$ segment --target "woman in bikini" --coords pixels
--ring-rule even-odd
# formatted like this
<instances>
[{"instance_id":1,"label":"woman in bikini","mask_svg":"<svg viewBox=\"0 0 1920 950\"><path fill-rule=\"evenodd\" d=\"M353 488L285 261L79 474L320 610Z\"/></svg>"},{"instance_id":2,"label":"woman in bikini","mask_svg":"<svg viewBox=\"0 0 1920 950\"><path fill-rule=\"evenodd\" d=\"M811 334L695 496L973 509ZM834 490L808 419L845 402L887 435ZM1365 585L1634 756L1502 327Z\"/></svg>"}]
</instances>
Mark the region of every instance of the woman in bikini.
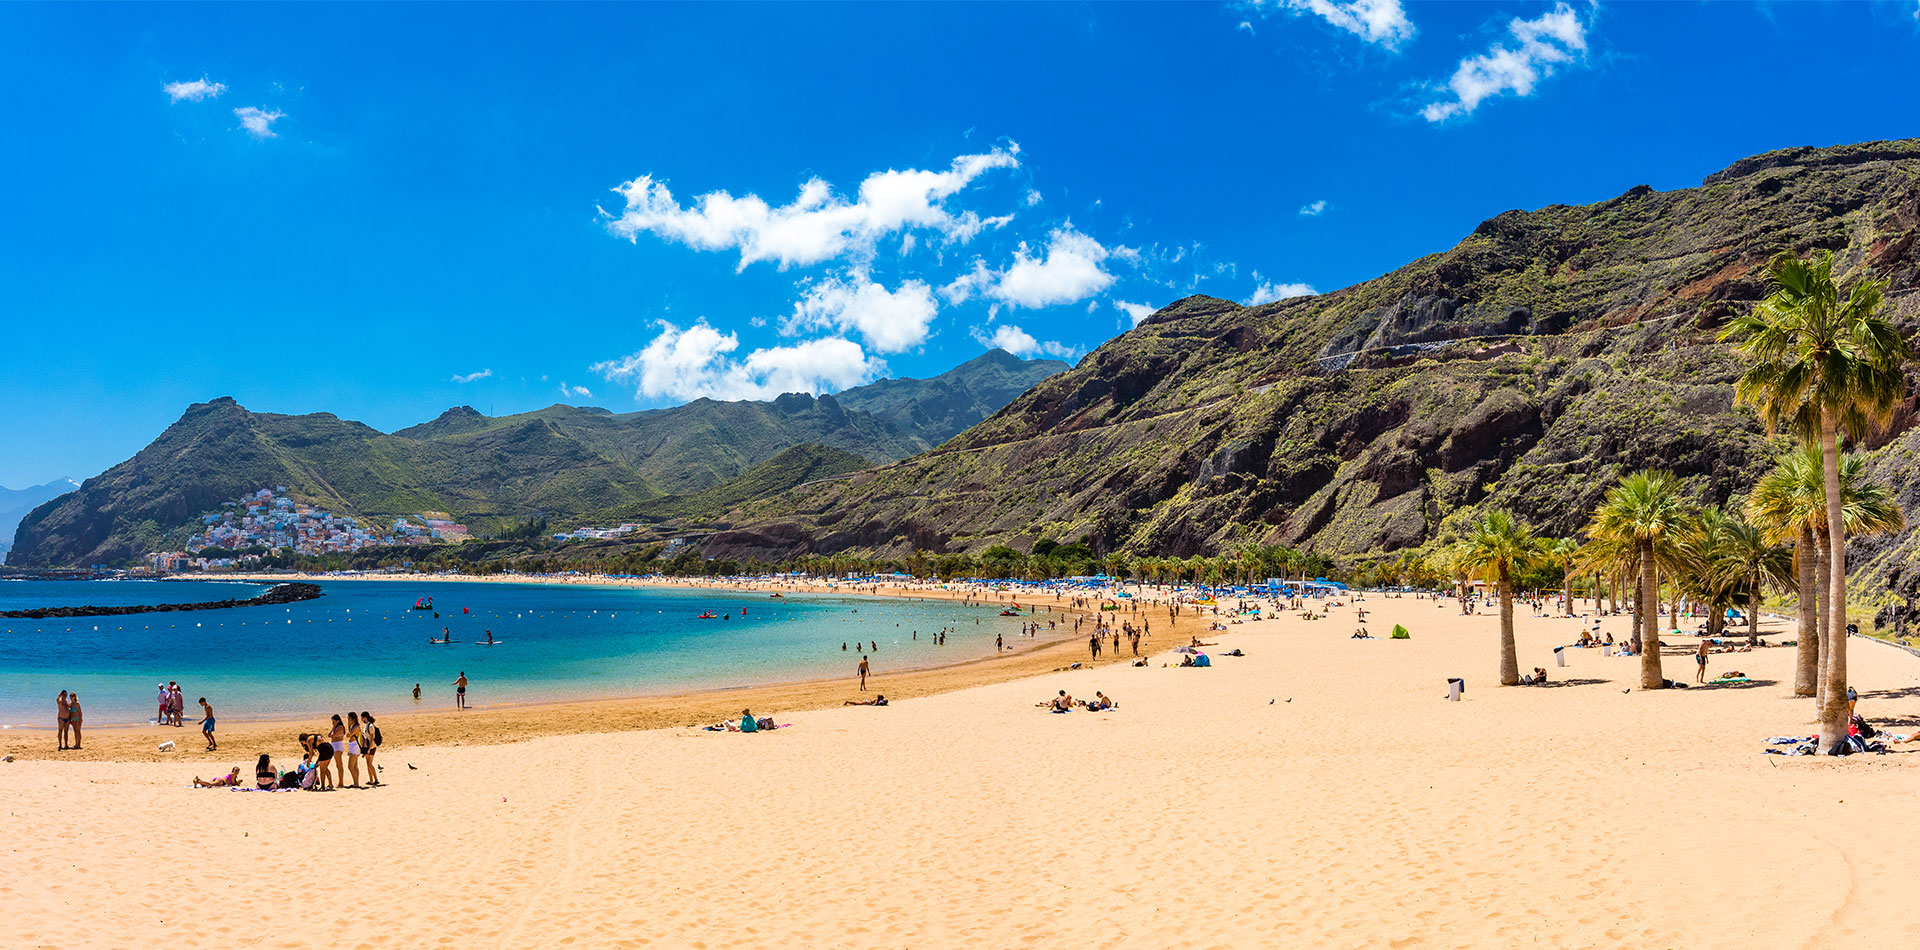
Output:
<instances>
[{"instance_id":1,"label":"woman in bikini","mask_svg":"<svg viewBox=\"0 0 1920 950\"><path fill-rule=\"evenodd\" d=\"M343 783L347 732L340 715L334 713L329 738L333 755L334 783L336 787Z\"/></svg>"},{"instance_id":2,"label":"woman in bikini","mask_svg":"<svg viewBox=\"0 0 1920 950\"><path fill-rule=\"evenodd\" d=\"M328 767L333 757L332 744L319 734L307 734L300 737L303 747L313 755L313 769L316 774L314 787L320 791L333 787L328 772Z\"/></svg>"},{"instance_id":3,"label":"woman in bikini","mask_svg":"<svg viewBox=\"0 0 1920 950\"><path fill-rule=\"evenodd\" d=\"M67 690L63 690L58 694L57 702L58 750L63 751L68 748L68 744L70 725L70 710Z\"/></svg>"},{"instance_id":4,"label":"woman in bikini","mask_svg":"<svg viewBox=\"0 0 1920 950\"><path fill-rule=\"evenodd\" d=\"M362 732L358 714L350 710L346 715L346 764L351 783L348 787L360 789L359 766Z\"/></svg>"},{"instance_id":5,"label":"woman in bikini","mask_svg":"<svg viewBox=\"0 0 1920 950\"><path fill-rule=\"evenodd\" d=\"M263 790L272 790L278 786L278 774L272 765L268 754L262 753L259 758L256 765L256 787Z\"/></svg>"},{"instance_id":6,"label":"woman in bikini","mask_svg":"<svg viewBox=\"0 0 1920 950\"><path fill-rule=\"evenodd\" d=\"M369 786L378 786L382 784L378 778L378 773L374 761L374 757L380 743L373 715L367 711L362 711L360 718L362 727L361 752L369 780Z\"/></svg>"}]
</instances>

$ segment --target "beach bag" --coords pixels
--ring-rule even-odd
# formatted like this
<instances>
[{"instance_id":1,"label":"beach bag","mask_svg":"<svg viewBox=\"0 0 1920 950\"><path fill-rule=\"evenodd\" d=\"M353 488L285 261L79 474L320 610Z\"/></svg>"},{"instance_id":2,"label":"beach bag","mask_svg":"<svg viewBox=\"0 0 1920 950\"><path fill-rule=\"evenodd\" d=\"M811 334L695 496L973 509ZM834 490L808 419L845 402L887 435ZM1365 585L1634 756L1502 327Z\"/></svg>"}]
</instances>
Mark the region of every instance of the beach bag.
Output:
<instances>
[{"instance_id":1,"label":"beach bag","mask_svg":"<svg viewBox=\"0 0 1920 950\"><path fill-rule=\"evenodd\" d=\"M776 726L773 719L769 717L757 719L758 728L761 730L774 730Z\"/></svg>"},{"instance_id":2,"label":"beach bag","mask_svg":"<svg viewBox=\"0 0 1920 950\"><path fill-rule=\"evenodd\" d=\"M380 729L377 724L372 729L371 736L372 746L376 748L383 744L383 737Z\"/></svg>"},{"instance_id":3,"label":"beach bag","mask_svg":"<svg viewBox=\"0 0 1920 950\"><path fill-rule=\"evenodd\" d=\"M1851 720L1852 729L1860 738L1871 739L1879 732L1860 716L1855 714Z\"/></svg>"}]
</instances>

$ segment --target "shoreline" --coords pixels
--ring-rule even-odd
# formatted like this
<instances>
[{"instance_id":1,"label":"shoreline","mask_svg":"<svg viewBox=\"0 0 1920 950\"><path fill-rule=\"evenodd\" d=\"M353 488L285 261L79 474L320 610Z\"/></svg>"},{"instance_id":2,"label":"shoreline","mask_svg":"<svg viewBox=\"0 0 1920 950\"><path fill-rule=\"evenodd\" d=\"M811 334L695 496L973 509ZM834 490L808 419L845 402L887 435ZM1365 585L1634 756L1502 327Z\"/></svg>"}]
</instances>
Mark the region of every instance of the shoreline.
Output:
<instances>
[{"instance_id":1,"label":"shoreline","mask_svg":"<svg viewBox=\"0 0 1920 950\"><path fill-rule=\"evenodd\" d=\"M491 745L521 742L545 736L641 731L701 725L738 717L741 708L758 708L778 714L840 707L845 700L886 695L891 702L1028 678L1079 662L1087 669L1134 661L1135 656L1106 653L1094 664L1068 621L1077 616L1095 617L1100 611L1030 590L945 589L893 584L848 586L786 581L739 584L689 580L655 581L587 575L565 578L518 575L447 577L429 575L412 579L565 586L684 588L756 593L774 591L834 596L1020 603L1043 609L1027 617L1061 619L1065 629L997 656L978 657L930 666L873 671L866 694L859 693L853 677L791 679L757 684L578 699L546 699L483 704L462 712L423 697L413 708L379 713L388 751L415 747ZM33 724L0 731L0 753L22 760L148 762L177 760L222 761L241 751L282 751L294 745L297 733L319 729L326 713L311 718L222 716L215 753L204 750L198 729L138 722L86 727L80 751L53 751L54 727ZM1171 623L1141 641L1141 658L1166 653L1199 632L1216 617L1183 610ZM253 582L392 581L392 575L231 575L232 579ZM1120 611L1117 619L1154 620L1149 608L1166 609L1167 601L1140 599L1141 611ZM159 751L160 742L175 741L174 751Z\"/></svg>"}]
</instances>

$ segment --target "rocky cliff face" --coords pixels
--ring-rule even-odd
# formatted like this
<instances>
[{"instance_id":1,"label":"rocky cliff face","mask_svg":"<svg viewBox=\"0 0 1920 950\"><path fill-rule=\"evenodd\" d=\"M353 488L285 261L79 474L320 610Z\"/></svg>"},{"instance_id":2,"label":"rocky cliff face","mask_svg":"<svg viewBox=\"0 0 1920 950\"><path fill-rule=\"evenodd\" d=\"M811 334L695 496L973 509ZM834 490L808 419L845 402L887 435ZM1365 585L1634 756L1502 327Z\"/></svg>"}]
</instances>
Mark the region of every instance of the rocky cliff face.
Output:
<instances>
[{"instance_id":1,"label":"rocky cliff face","mask_svg":"<svg viewBox=\"0 0 1920 950\"><path fill-rule=\"evenodd\" d=\"M1249 308L1202 296L1178 301L936 451L736 511L721 553L774 555L806 550L970 550L1042 537L1088 537L1098 549L1186 556L1248 542L1293 544L1344 556L1424 544L1447 517L1485 504L1508 506L1548 532L1572 533L1618 474L1644 466L1674 470L1701 500L1721 502L1746 488L1780 448L1731 397L1739 363L1713 336L1724 320L1764 294L1760 268L1775 250L1832 249L1847 280L1869 274L1892 280L1889 310L1908 329L1920 319L1920 140L1776 152L1737 163L1693 189L1661 193L1642 186L1597 205L1502 212L1453 248L1343 291ZM1878 444L1887 459L1920 449L1908 412ZM1889 461L1881 471L1904 486L1914 478Z\"/></svg>"}]
</instances>

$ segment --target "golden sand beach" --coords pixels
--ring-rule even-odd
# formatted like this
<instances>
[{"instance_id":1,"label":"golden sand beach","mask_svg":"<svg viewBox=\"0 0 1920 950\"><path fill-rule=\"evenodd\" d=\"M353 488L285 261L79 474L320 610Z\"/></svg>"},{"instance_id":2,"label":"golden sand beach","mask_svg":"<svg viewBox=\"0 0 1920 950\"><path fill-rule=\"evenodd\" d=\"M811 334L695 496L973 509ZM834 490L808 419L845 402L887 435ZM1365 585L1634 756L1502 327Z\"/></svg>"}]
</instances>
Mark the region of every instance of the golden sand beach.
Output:
<instances>
[{"instance_id":1,"label":"golden sand beach","mask_svg":"<svg viewBox=\"0 0 1920 950\"><path fill-rule=\"evenodd\" d=\"M388 731L386 788L273 795L187 788L190 778L253 759L245 739L225 738L230 755L155 761L22 760L0 765L7 815L0 871L0 946L656 947L1905 947L1920 939L1920 908L1904 894L1920 861L1920 833L1898 815L1920 762L1904 753L1833 760L1762 755L1766 736L1812 731L1812 702L1790 698L1791 648L1713 655L1709 673L1744 670L1754 685L1645 692L1634 688L1638 660L1573 649L1567 668L1552 666L1551 648L1575 639L1581 622L1518 612L1522 667L1548 666L1553 686L1495 688L1497 617L1460 615L1451 602L1373 595L1363 603L1375 633L1403 622L1412 640L1351 640L1354 604L1321 621L1288 616L1228 628L1208 669L1174 668L1163 637L1151 665L1041 672L1061 663L1036 650L1010 681L879 687L904 701L888 708L817 708L855 695L850 684L796 687L792 706L773 692L750 701L792 728L758 736L704 732L683 724L737 712L740 696L689 698L671 712L623 714L619 703L476 712L459 728L426 716L400 718ZM1866 717L1904 733L1920 722L1920 657L1857 640L1851 667ZM1034 707L1060 689L1117 698L1114 712L1050 715ZM1443 700L1446 676L1468 680L1463 702ZM1668 675L1691 678L1692 660L1672 656ZM521 716L571 722L553 735ZM1624 637L1627 618L1607 618L1606 630Z\"/></svg>"}]
</instances>

